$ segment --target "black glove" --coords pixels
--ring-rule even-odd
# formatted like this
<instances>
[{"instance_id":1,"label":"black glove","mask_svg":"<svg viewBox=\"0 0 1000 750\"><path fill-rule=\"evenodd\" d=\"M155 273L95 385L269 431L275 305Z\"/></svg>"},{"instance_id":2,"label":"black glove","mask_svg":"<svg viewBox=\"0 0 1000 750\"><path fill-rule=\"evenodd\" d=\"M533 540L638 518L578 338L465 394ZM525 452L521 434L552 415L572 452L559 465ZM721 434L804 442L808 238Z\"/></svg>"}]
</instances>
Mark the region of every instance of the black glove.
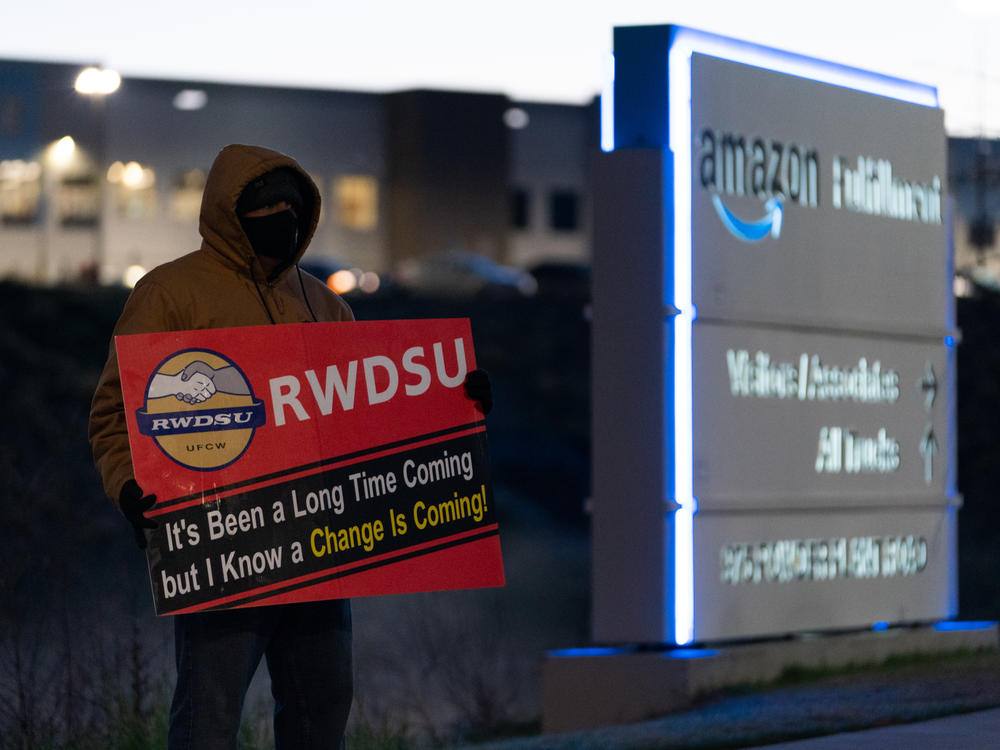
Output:
<instances>
[{"instance_id":1,"label":"black glove","mask_svg":"<svg viewBox=\"0 0 1000 750\"><path fill-rule=\"evenodd\" d=\"M489 413L493 406L493 400L491 383L487 371L479 368L468 373L464 383L465 389L467 396L477 402L478 407L485 415Z\"/></svg>"},{"instance_id":2,"label":"black glove","mask_svg":"<svg viewBox=\"0 0 1000 750\"><path fill-rule=\"evenodd\" d=\"M145 512L151 509L156 502L156 495L144 495L142 490L134 479L129 479L122 487L119 498L119 508L125 517L133 527L135 541L140 549L145 549L147 545L144 529L155 529L159 527L158 522L145 516Z\"/></svg>"}]
</instances>

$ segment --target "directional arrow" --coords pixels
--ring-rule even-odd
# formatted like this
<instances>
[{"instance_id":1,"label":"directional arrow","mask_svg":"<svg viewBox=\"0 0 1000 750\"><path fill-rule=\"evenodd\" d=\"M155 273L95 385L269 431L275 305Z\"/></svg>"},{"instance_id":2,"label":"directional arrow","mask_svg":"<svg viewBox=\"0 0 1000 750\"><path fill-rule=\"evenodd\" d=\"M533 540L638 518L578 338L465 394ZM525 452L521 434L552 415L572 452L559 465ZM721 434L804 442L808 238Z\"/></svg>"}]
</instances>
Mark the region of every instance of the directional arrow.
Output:
<instances>
[{"instance_id":1,"label":"directional arrow","mask_svg":"<svg viewBox=\"0 0 1000 750\"><path fill-rule=\"evenodd\" d=\"M933 480L933 462L934 458L938 453L938 445L932 424L928 423L919 447L920 453L924 457L925 467L925 484L930 485Z\"/></svg>"},{"instance_id":2,"label":"directional arrow","mask_svg":"<svg viewBox=\"0 0 1000 750\"><path fill-rule=\"evenodd\" d=\"M925 411L930 412L936 396L937 381L932 363L929 360L925 362L924 375L922 380L917 383L919 387L925 396Z\"/></svg>"}]
</instances>

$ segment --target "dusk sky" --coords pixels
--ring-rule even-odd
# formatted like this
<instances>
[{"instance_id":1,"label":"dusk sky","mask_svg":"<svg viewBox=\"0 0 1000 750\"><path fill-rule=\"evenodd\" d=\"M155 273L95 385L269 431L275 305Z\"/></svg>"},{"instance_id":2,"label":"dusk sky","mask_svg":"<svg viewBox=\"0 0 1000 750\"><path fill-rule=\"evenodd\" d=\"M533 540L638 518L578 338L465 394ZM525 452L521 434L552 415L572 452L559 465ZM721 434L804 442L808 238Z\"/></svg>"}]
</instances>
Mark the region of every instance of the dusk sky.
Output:
<instances>
[{"instance_id":1,"label":"dusk sky","mask_svg":"<svg viewBox=\"0 0 1000 750\"><path fill-rule=\"evenodd\" d=\"M311 0L285 4L252 0L235 3L177 0L167 5L121 0L38 0L6 4L0 32L0 58L97 63L134 76L375 91L388 91L419 87L496 92L527 101L584 103L600 92L615 25L676 23L937 86L949 134L1000 137L1000 53L994 40L1000 37L1000 4L992 0L843 0L834 4L815 4L798 0L689 2L640 0L588 1L548 0L508 0L504 2L369 0L354 2Z\"/></svg>"}]
</instances>

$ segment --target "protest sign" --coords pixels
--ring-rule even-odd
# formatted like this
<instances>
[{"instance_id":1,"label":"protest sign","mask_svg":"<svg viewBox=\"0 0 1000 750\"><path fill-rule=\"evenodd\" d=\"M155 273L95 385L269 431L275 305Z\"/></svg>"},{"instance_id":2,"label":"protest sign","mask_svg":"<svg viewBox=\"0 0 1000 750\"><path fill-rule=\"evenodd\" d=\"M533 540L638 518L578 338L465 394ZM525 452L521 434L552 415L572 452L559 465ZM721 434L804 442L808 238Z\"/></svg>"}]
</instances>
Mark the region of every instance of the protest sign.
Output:
<instances>
[{"instance_id":1,"label":"protest sign","mask_svg":"<svg viewBox=\"0 0 1000 750\"><path fill-rule=\"evenodd\" d=\"M291 324L119 336L116 343L135 477L144 491L158 496L151 515L160 526L149 534L147 556L157 614L370 595L503 585L504 576L489 472L484 417L463 389L466 373L476 367L469 324L467 319Z\"/></svg>"}]
</instances>

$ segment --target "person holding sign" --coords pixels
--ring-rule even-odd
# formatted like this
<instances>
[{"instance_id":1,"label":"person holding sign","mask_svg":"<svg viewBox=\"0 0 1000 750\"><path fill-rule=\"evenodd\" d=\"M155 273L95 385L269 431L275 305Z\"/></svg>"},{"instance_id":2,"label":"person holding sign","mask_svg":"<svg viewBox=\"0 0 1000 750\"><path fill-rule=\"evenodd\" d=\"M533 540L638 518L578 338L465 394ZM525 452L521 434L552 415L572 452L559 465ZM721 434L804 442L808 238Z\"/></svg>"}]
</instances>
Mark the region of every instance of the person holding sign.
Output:
<instances>
[{"instance_id":1,"label":"person holding sign","mask_svg":"<svg viewBox=\"0 0 1000 750\"><path fill-rule=\"evenodd\" d=\"M317 227L321 195L309 175L290 157L260 146L230 145L219 153L207 177L200 217L201 248L152 270L134 288L116 325L114 335L290 323L353 321L353 314L345 301L297 265ZM275 701L274 728L277 748L333 748L341 746L353 695L350 603L346 600L332 599L268 606L191 612L174 616L177 682L170 710L169 750L234 750L245 693L261 659L266 659ZM89 434L93 455L107 493L132 526L137 544L146 547L146 531L159 525L145 514L155 506L156 496L142 491L133 471L114 340L92 401ZM176 375L157 374L148 387L157 397L172 396L188 404L201 403L220 393L238 394L245 384L226 369L196 360ZM493 406L490 382L484 371L478 369L468 374L464 389L485 414Z\"/></svg>"}]
</instances>

